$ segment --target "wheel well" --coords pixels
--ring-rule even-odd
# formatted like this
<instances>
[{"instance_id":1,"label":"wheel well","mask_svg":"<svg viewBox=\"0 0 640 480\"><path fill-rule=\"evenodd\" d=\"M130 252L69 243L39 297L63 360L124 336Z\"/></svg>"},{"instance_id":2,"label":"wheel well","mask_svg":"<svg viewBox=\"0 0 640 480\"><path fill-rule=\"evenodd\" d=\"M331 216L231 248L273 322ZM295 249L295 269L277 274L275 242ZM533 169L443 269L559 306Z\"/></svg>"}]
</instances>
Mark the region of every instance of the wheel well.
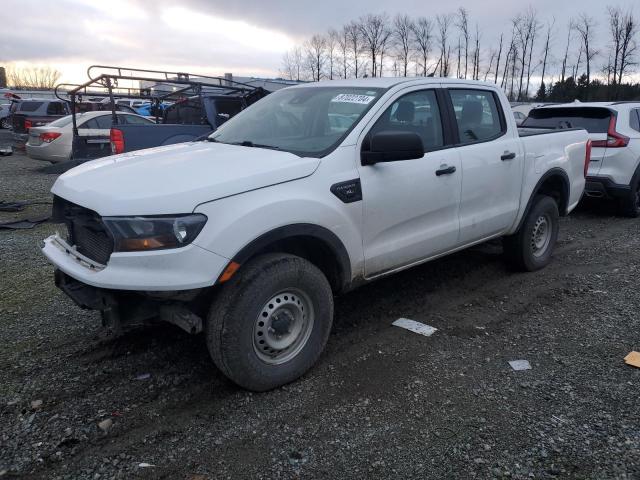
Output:
<instances>
[{"instance_id":1,"label":"wheel well","mask_svg":"<svg viewBox=\"0 0 640 480\"><path fill-rule=\"evenodd\" d=\"M569 188L567 180L563 175L557 173L546 177L538 187L535 193L549 196L555 200L558 206L558 210L562 216L566 215L567 213L569 197Z\"/></svg>"},{"instance_id":2,"label":"wheel well","mask_svg":"<svg viewBox=\"0 0 640 480\"><path fill-rule=\"evenodd\" d=\"M298 256L305 259L315 265L327 278L333 291L338 292L345 289L349 273L344 271L346 267L341 264L338 256L327 242L317 237L306 235L296 235L288 237L277 239L254 250L247 259L266 253L286 253Z\"/></svg>"}]
</instances>

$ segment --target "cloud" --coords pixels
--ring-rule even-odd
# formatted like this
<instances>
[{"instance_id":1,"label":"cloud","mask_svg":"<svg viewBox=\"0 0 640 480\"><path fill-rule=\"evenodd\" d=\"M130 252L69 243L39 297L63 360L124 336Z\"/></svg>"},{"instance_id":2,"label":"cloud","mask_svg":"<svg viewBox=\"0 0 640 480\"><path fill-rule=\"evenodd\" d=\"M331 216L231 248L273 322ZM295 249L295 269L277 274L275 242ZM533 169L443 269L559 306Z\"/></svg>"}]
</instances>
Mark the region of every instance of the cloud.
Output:
<instances>
[{"instance_id":1,"label":"cloud","mask_svg":"<svg viewBox=\"0 0 640 480\"><path fill-rule=\"evenodd\" d=\"M500 33L510 34L510 18L529 7L530 1L486 0L460 0L454 4L443 2L419 0L401 0L391 3L386 0L349 1L341 0L237 0L232 2L219 0L60 0L54 2L43 0L3 0L2 25L0 32L0 63L22 61L38 64L53 64L65 69L65 79L78 81L79 66L95 63L185 70L192 69L197 73L220 74L227 72L268 76L277 76L284 51L315 33L339 26L368 13L386 12L391 15L400 12L415 16L422 15L432 17L439 13L454 12L460 4L469 10L472 28L478 23L482 32L481 47L487 49L495 44ZM556 19L557 30L554 46L558 53L562 48L568 19L584 10L598 20L598 46L606 51L606 29L605 6L598 0L575 0L560 2L556 0L538 0L533 4L542 21ZM620 7L631 7L638 0L621 0Z\"/></svg>"}]
</instances>

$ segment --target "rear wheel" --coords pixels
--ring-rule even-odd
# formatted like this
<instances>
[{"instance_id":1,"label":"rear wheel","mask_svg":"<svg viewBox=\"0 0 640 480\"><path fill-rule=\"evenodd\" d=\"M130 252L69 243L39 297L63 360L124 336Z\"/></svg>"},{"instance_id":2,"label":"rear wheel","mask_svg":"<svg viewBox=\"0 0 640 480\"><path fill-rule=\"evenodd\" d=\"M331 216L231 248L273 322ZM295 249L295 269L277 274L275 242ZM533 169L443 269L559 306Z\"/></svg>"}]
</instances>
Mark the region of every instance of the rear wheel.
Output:
<instances>
[{"instance_id":1,"label":"rear wheel","mask_svg":"<svg viewBox=\"0 0 640 480\"><path fill-rule=\"evenodd\" d=\"M633 181L632 179L631 188L629 194L619 200L619 209L621 214L626 217L633 218L640 216L640 175L635 175Z\"/></svg>"},{"instance_id":2,"label":"rear wheel","mask_svg":"<svg viewBox=\"0 0 640 480\"><path fill-rule=\"evenodd\" d=\"M268 254L257 257L244 266L228 283L223 286L208 315L206 334L207 345L214 362L227 377L244 388L256 391L265 391L288 383L298 378L315 364L328 340L333 318L333 295L328 281L318 268L302 258L286 254Z\"/></svg>"},{"instance_id":3,"label":"rear wheel","mask_svg":"<svg viewBox=\"0 0 640 480\"><path fill-rule=\"evenodd\" d=\"M545 195L537 195L520 228L516 234L504 238L503 242L505 254L510 262L518 269L526 271L533 271L543 268L550 262L553 249L557 240L559 228L559 215L558 206L554 199Z\"/></svg>"}]
</instances>

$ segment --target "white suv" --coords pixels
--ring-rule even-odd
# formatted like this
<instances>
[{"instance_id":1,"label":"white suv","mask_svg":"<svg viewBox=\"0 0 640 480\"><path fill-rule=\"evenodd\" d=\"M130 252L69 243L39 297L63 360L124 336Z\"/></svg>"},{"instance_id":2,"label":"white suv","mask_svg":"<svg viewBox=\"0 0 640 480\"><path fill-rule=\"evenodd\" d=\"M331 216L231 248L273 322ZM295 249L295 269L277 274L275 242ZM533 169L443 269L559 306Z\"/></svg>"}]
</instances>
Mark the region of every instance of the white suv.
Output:
<instances>
[{"instance_id":1,"label":"white suv","mask_svg":"<svg viewBox=\"0 0 640 480\"><path fill-rule=\"evenodd\" d=\"M107 325L117 329L162 319L193 333L205 330L207 344L216 365L236 383L252 390L265 390L295 380L316 362L328 339L333 317L333 296L362 284L495 237L504 237L506 254L516 267L533 272L550 262L559 227L558 216L569 214L583 195L589 152L586 130L517 129L505 94L493 84L430 78L376 78L307 84L273 92L225 123L205 141L191 142L122 154L83 164L59 177L54 186L54 220L67 225L67 236L54 235L45 240L44 253L56 267L56 284L82 307L100 310Z\"/></svg>"},{"instance_id":2,"label":"white suv","mask_svg":"<svg viewBox=\"0 0 640 480\"><path fill-rule=\"evenodd\" d=\"M589 132L592 143L591 161L589 167L585 192L589 197L605 197L618 199L621 214L631 217L639 217L640 211L640 102L603 102L577 103L549 106L532 110L522 127L548 127L552 128L575 127L584 128Z\"/></svg>"}]
</instances>

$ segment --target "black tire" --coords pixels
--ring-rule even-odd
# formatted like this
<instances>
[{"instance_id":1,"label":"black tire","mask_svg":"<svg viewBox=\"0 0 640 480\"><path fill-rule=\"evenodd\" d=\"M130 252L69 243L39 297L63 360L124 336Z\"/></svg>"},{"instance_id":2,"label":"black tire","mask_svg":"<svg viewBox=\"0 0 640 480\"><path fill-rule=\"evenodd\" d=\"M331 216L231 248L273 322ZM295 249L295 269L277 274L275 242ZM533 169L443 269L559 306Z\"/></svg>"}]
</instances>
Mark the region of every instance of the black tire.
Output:
<instances>
[{"instance_id":1,"label":"black tire","mask_svg":"<svg viewBox=\"0 0 640 480\"><path fill-rule=\"evenodd\" d=\"M554 199L545 195L537 195L534 200L519 230L514 234L503 239L504 252L509 262L516 268L523 271L535 271L544 267L550 262L552 253L557 240L559 228L559 216L558 205ZM549 234L548 241L539 242L542 223L546 224L545 231Z\"/></svg>"},{"instance_id":2,"label":"black tire","mask_svg":"<svg viewBox=\"0 0 640 480\"><path fill-rule=\"evenodd\" d=\"M630 218L636 218L640 216L640 175L636 172L630 186L630 191L628 195L619 199L619 211L621 215Z\"/></svg>"},{"instance_id":3,"label":"black tire","mask_svg":"<svg viewBox=\"0 0 640 480\"><path fill-rule=\"evenodd\" d=\"M330 285L321 271L311 263L299 257L287 254L266 254L257 257L242 267L229 282L223 285L212 305L207 319L206 332L207 347L214 362L224 375L243 388L255 391L266 391L294 381L305 373L316 363L328 340L333 320L333 297ZM311 325L300 327L307 333L296 336L300 343L279 352L257 345L263 338L272 342L279 339L272 327L282 328L282 323L276 325L283 317L286 324L283 331L305 318L312 319ZM261 320L268 312L267 325L260 327ZM281 355L282 363L276 364L277 355ZM270 305L280 301L282 295L282 306ZM307 305L307 315L302 314L305 308L299 305ZM285 340L294 336L285 332ZM290 304L285 305L285 297ZM287 359L286 355L295 355Z\"/></svg>"},{"instance_id":4,"label":"black tire","mask_svg":"<svg viewBox=\"0 0 640 480\"><path fill-rule=\"evenodd\" d=\"M5 129L9 129L11 128L11 124L7 118L5 116L0 122L0 128Z\"/></svg>"}]
</instances>

